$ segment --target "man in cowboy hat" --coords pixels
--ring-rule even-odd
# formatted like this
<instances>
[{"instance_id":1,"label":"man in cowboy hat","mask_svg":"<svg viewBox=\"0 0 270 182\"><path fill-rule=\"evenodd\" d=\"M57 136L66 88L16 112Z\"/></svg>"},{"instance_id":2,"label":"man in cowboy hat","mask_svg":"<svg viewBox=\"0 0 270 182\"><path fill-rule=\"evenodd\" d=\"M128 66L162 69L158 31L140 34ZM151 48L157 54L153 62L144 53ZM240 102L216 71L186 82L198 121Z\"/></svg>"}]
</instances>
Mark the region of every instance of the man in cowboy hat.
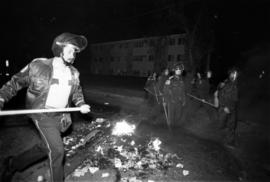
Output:
<instances>
[{"instance_id":1,"label":"man in cowboy hat","mask_svg":"<svg viewBox=\"0 0 270 182\"><path fill-rule=\"evenodd\" d=\"M70 106L71 102L76 106L81 108L81 113L86 113L90 112L90 106L85 103L79 79L79 72L72 65L74 62L77 53L85 49L87 45L87 39L83 36L70 33L62 33L54 39L52 46L53 58L39 58L35 59L31 62L18 73L12 76L11 80L4 84L0 90L0 111L6 101L7 102L23 88L27 87L26 100L26 107L29 109L38 109L65 108ZM5 161L6 168L3 173L2 178L3 181L11 181L13 174L17 171L22 170L28 166L47 155L49 160L50 174L52 182L59 182L64 180L64 172L63 168L64 150L61 134L63 132L70 126L71 122L70 113L41 113L30 115L45 145L37 145L30 149L16 156L8 157Z\"/></svg>"}]
</instances>

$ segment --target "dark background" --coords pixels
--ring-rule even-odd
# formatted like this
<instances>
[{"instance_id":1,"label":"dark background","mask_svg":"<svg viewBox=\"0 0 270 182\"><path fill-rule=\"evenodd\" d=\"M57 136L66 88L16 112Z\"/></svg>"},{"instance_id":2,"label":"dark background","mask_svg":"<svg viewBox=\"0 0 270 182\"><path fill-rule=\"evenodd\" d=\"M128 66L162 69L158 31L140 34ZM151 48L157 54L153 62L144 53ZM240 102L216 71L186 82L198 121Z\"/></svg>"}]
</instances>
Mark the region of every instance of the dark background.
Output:
<instances>
[{"instance_id":1,"label":"dark background","mask_svg":"<svg viewBox=\"0 0 270 182\"><path fill-rule=\"evenodd\" d=\"M0 64L4 65L4 60L10 59L13 73L17 71L34 58L39 57L52 57L50 47L53 39L62 32L71 32L85 35L88 39L90 44L100 42L129 39L142 37L171 34L176 33L184 33L183 23L177 19L177 14L184 14L190 25L194 25L199 16L206 23L200 27L199 31L211 32L215 40L213 48L211 66L213 70L223 76L228 68L235 65L239 67L245 67L247 60L246 56L259 50L269 51L269 42L270 4L267 0L238 1L206 0L115 0L41 0L33 0L21 1L11 0L1 4L2 9L1 14L1 47L2 45ZM85 52L78 56L85 58L84 60L90 61L90 53L89 48ZM202 33L202 37L206 34ZM81 64L78 64L79 69Z\"/></svg>"},{"instance_id":2,"label":"dark background","mask_svg":"<svg viewBox=\"0 0 270 182\"><path fill-rule=\"evenodd\" d=\"M269 93L270 27L270 0L236 0L232 1L228 0L23 0L10 0L6 2L1 2L1 35L0 68L4 65L6 59L10 60L11 70L11 75L21 69L35 57L52 57L51 45L54 38L64 32L69 32L86 35L90 44L94 43L180 33L185 33L186 30L184 24L188 27L194 26L199 18L202 22L197 31L203 43L207 43L209 36L213 38L211 57L211 68L214 73L217 83L225 78L228 68L235 65L241 70L239 92L240 97L239 104L239 132L243 134L243 154L236 151L238 158L246 158L245 153L249 153L254 159L254 163L267 162L269 167L270 134L269 115ZM141 90L145 83L145 78L131 78L124 77L120 79L109 76L103 77L81 74L82 85L88 85L106 86L110 89L114 87L126 86L134 90L133 86ZM86 50L79 54L75 64L81 72L87 73L85 69L90 61L90 51L89 46ZM200 117L194 124L194 133L212 134ZM17 106L23 102L25 92L18 92L19 103L16 99L5 105L5 109L12 108L24 108L24 104ZM251 163L251 171L262 171ZM181 21L181 15L185 16L185 23ZM0 76L0 83L5 83ZM261 160L257 160L258 155Z\"/></svg>"}]
</instances>

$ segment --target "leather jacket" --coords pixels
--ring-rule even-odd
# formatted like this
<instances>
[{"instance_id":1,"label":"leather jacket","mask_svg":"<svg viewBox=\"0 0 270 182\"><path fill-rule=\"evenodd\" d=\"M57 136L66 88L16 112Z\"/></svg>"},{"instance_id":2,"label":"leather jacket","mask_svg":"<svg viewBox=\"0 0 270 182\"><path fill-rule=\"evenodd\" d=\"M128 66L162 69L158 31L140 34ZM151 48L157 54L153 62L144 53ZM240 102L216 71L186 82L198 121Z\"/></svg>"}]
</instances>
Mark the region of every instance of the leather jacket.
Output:
<instances>
[{"instance_id":1,"label":"leather jacket","mask_svg":"<svg viewBox=\"0 0 270 182\"><path fill-rule=\"evenodd\" d=\"M35 59L25 67L18 73L12 76L11 80L4 84L0 90L0 98L7 102L13 97L17 94L17 92L23 88L27 87L26 100L26 108L31 109L41 109L45 108L45 105L49 89L51 84L53 84L58 81L52 78L53 68L52 64L53 58L48 59L44 58ZM79 77L79 73L76 68L70 65L71 75L72 73L72 78L70 82L71 86L71 91L69 97L69 104L72 100L75 106L80 106L85 103L84 98L80 84ZM40 114L30 115L36 119L38 118L34 116L42 115ZM46 116L50 116L49 112Z\"/></svg>"}]
</instances>

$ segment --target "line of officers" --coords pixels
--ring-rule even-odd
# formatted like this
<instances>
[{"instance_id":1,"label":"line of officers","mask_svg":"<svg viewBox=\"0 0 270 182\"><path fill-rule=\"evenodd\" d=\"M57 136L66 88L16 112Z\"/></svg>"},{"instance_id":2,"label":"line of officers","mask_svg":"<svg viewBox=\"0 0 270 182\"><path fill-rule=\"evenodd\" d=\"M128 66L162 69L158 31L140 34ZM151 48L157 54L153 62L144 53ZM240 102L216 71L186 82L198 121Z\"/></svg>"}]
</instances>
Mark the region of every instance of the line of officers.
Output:
<instances>
[{"instance_id":1,"label":"line of officers","mask_svg":"<svg viewBox=\"0 0 270 182\"><path fill-rule=\"evenodd\" d=\"M237 123L237 117L238 89L237 85L238 71L236 68L231 68L228 72L228 78L221 82L215 87L211 80L212 72L208 70L204 77L198 72L194 75L185 73L184 63L175 64L172 69L165 68L159 76L155 72L148 77L144 88L146 91L148 104L152 107L158 106L165 116L167 124L170 130L174 127L182 124L191 116L196 113L191 113L192 107L195 112L194 107L200 107L205 106L207 111L211 110L215 112L217 117L211 117L208 111L209 118L218 122L218 127L223 130L225 130L226 135L224 140L224 144L229 147L235 147L235 138Z\"/></svg>"}]
</instances>

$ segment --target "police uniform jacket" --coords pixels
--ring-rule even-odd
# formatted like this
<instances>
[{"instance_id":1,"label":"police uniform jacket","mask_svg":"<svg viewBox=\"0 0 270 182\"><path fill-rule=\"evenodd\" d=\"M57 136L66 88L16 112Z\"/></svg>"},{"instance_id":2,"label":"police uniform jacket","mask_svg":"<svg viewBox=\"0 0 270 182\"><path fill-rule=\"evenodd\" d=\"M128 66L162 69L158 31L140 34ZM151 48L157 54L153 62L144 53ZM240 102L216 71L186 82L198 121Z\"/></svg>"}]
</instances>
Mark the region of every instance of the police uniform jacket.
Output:
<instances>
[{"instance_id":1,"label":"police uniform jacket","mask_svg":"<svg viewBox=\"0 0 270 182\"><path fill-rule=\"evenodd\" d=\"M229 80L225 81L225 85L223 86L219 92L218 96L220 105L220 107L227 107L231 110L233 111L235 109L237 101L238 101L238 93L237 82L235 81L236 82L228 81Z\"/></svg>"},{"instance_id":2,"label":"police uniform jacket","mask_svg":"<svg viewBox=\"0 0 270 182\"><path fill-rule=\"evenodd\" d=\"M168 100L173 103L180 102L185 103L185 86L183 81L181 77L173 76L168 79L170 80L169 85L166 85L165 83L164 90L164 97Z\"/></svg>"}]
</instances>

